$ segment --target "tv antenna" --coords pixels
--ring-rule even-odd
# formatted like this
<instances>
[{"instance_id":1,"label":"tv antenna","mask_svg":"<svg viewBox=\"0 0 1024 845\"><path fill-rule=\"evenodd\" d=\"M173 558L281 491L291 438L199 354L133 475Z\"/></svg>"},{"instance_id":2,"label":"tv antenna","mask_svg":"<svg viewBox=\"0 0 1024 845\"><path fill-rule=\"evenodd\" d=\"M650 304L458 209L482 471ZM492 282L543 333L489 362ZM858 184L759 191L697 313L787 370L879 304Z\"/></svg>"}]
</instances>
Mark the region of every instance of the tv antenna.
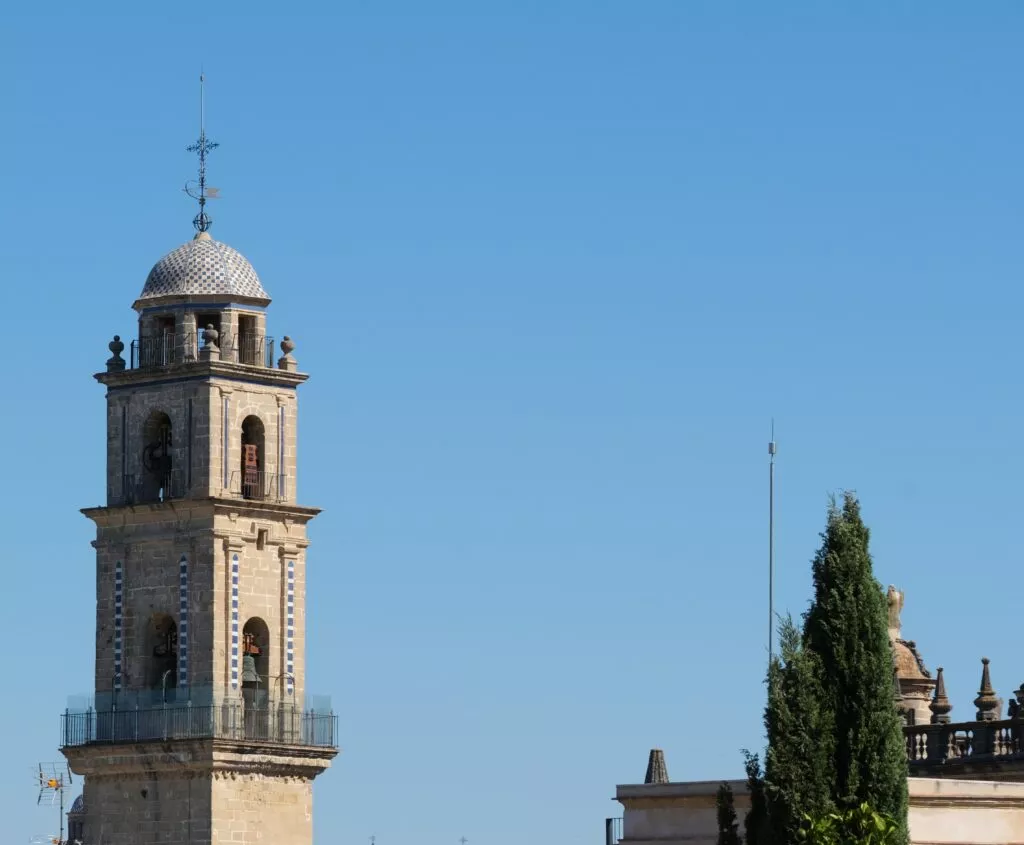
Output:
<instances>
[{"instance_id":1,"label":"tv antenna","mask_svg":"<svg viewBox=\"0 0 1024 845\"><path fill-rule=\"evenodd\" d=\"M34 843L44 843L48 845L66 845L64 834L65 810L65 792L71 787L73 780L71 771L67 763L39 763L36 777L38 788L37 806L47 800L51 806L58 805L59 819L59 833L57 837L50 836L36 837L31 841Z\"/></svg>"},{"instance_id":2,"label":"tv antenna","mask_svg":"<svg viewBox=\"0 0 1024 845\"><path fill-rule=\"evenodd\" d=\"M198 201L199 207L199 212L193 220L193 225L199 233L206 232L211 226L213 221L205 211L206 200L220 198L219 189L206 186L206 157L208 153L219 147L219 143L208 140L205 131L205 76L201 71L200 80L200 134L197 142L187 147L185 151L198 154L199 159L198 180L187 182L183 190L189 196Z\"/></svg>"},{"instance_id":3,"label":"tv antenna","mask_svg":"<svg viewBox=\"0 0 1024 845\"><path fill-rule=\"evenodd\" d=\"M768 445L769 463L769 565L768 606L769 610L768 629L768 640L769 668L773 658L773 641L774 619L773 595L774 581L774 477L775 457L777 450L774 434L774 419L772 419L770 441Z\"/></svg>"}]
</instances>

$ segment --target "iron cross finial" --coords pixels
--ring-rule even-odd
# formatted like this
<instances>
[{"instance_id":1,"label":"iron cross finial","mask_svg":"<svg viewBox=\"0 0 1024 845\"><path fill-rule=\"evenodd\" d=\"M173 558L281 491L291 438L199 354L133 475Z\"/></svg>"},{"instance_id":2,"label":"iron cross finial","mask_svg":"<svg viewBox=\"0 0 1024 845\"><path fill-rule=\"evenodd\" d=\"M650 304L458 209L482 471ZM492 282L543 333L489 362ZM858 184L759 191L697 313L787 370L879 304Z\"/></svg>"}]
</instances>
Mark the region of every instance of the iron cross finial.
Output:
<instances>
[{"instance_id":1,"label":"iron cross finial","mask_svg":"<svg viewBox=\"0 0 1024 845\"><path fill-rule=\"evenodd\" d=\"M206 183L206 158L207 154L218 147L219 143L208 140L205 134L205 75L201 72L200 79L201 96L200 121L200 133L198 141L185 149L189 152L198 153L199 158L198 183L195 189L186 184L185 192L199 203L199 211L193 221L193 225L198 232L206 232L211 226L213 221L205 211L206 200L215 196L217 189L210 189L208 194Z\"/></svg>"}]
</instances>

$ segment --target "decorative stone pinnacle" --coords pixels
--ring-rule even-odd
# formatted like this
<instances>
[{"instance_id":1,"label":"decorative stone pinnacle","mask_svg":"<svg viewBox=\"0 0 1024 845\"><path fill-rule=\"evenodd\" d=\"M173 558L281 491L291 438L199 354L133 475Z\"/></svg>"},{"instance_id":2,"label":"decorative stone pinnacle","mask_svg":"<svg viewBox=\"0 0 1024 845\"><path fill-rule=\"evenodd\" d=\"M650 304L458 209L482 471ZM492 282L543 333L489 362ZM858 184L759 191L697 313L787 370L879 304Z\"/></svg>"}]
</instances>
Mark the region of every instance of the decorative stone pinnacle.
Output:
<instances>
[{"instance_id":1,"label":"decorative stone pinnacle","mask_svg":"<svg viewBox=\"0 0 1024 845\"><path fill-rule=\"evenodd\" d=\"M278 369L292 371L297 371L297 362L291 354L295 347L295 342L287 335L282 338L280 345L283 354L278 361Z\"/></svg>"},{"instance_id":2,"label":"decorative stone pinnacle","mask_svg":"<svg viewBox=\"0 0 1024 845\"><path fill-rule=\"evenodd\" d=\"M211 323L202 331L203 346L199 351L199 357L201 361L212 361L221 359L221 352L218 345L219 333Z\"/></svg>"},{"instance_id":3,"label":"decorative stone pinnacle","mask_svg":"<svg viewBox=\"0 0 1024 845\"><path fill-rule=\"evenodd\" d=\"M1001 701L996 695L991 683L988 658L982 658L983 669L980 690L974 703L977 708L976 721L996 721L1000 719Z\"/></svg>"},{"instance_id":4,"label":"decorative stone pinnacle","mask_svg":"<svg viewBox=\"0 0 1024 845\"><path fill-rule=\"evenodd\" d=\"M951 720L949 714L952 710L952 706L947 696L944 681L944 673L942 667L938 667L937 674L936 685L934 695L929 707L932 713L931 720L931 724L948 724Z\"/></svg>"},{"instance_id":5,"label":"decorative stone pinnacle","mask_svg":"<svg viewBox=\"0 0 1024 845\"><path fill-rule=\"evenodd\" d=\"M114 335L112 340L108 345L108 350L112 353L112 357L106 361L107 372L118 371L123 371L125 368L125 362L121 355L125 347L118 334Z\"/></svg>"},{"instance_id":6,"label":"decorative stone pinnacle","mask_svg":"<svg viewBox=\"0 0 1024 845\"><path fill-rule=\"evenodd\" d=\"M652 749L650 752L648 765L644 783L651 784L669 783L669 779L663 750L659 749Z\"/></svg>"}]
</instances>

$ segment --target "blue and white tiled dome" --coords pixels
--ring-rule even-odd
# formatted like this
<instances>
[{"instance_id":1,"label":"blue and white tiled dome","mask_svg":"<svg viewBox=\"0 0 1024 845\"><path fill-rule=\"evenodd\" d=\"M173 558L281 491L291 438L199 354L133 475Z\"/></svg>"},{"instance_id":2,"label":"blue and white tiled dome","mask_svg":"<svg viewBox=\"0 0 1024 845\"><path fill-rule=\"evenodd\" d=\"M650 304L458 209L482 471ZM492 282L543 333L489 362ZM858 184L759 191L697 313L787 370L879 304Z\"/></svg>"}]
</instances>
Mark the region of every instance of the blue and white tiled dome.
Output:
<instances>
[{"instance_id":1,"label":"blue and white tiled dome","mask_svg":"<svg viewBox=\"0 0 1024 845\"><path fill-rule=\"evenodd\" d=\"M269 301L269 297L250 262L236 250L225 244L215 240L205 231L158 260L150 272L139 299L141 301L167 297L217 295Z\"/></svg>"}]
</instances>

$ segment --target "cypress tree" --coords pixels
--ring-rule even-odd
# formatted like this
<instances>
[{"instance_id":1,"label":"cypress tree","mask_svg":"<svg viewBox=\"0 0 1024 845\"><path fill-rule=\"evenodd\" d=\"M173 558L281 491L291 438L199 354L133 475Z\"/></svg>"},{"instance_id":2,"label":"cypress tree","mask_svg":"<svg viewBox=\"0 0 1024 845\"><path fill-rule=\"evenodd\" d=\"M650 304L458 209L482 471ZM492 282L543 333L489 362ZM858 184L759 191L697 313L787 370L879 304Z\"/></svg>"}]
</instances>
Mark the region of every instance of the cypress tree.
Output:
<instances>
[{"instance_id":1,"label":"cypress tree","mask_svg":"<svg viewBox=\"0 0 1024 845\"><path fill-rule=\"evenodd\" d=\"M869 548L869 531L861 519L859 503L853 494L845 492L841 509L832 501L821 546L813 562L814 598L804 620L803 650L815 654L820 682L819 719L828 726L835 761L830 776L830 792L837 809L848 810L867 802L872 810L895 818L905 840L907 811L907 762L901 724L893 698L893 663L887 632L887 610L881 585L874 579Z\"/></svg>"},{"instance_id":2,"label":"cypress tree","mask_svg":"<svg viewBox=\"0 0 1024 845\"><path fill-rule=\"evenodd\" d=\"M741 845L741 840L738 831L737 815L735 809L733 792L728 783L722 782L719 787L716 798L718 831L717 845Z\"/></svg>"},{"instance_id":3,"label":"cypress tree","mask_svg":"<svg viewBox=\"0 0 1024 845\"><path fill-rule=\"evenodd\" d=\"M744 820L744 828L746 845L772 845L771 832L767 827L769 822L765 781L758 755L751 753L747 750L743 750L744 762L747 785L751 800L751 806Z\"/></svg>"},{"instance_id":4,"label":"cypress tree","mask_svg":"<svg viewBox=\"0 0 1024 845\"><path fill-rule=\"evenodd\" d=\"M835 767L833 761L834 738L828 712L822 710L821 663L819 656L803 645L801 633L788 616L779 626L780 654L773 661L769 671L769 693L765 716L768 744L765 763L765 775L770 839L773 844L794 842L806 814L817 817L831 810Z\"/></svg>"}]
</instances>

